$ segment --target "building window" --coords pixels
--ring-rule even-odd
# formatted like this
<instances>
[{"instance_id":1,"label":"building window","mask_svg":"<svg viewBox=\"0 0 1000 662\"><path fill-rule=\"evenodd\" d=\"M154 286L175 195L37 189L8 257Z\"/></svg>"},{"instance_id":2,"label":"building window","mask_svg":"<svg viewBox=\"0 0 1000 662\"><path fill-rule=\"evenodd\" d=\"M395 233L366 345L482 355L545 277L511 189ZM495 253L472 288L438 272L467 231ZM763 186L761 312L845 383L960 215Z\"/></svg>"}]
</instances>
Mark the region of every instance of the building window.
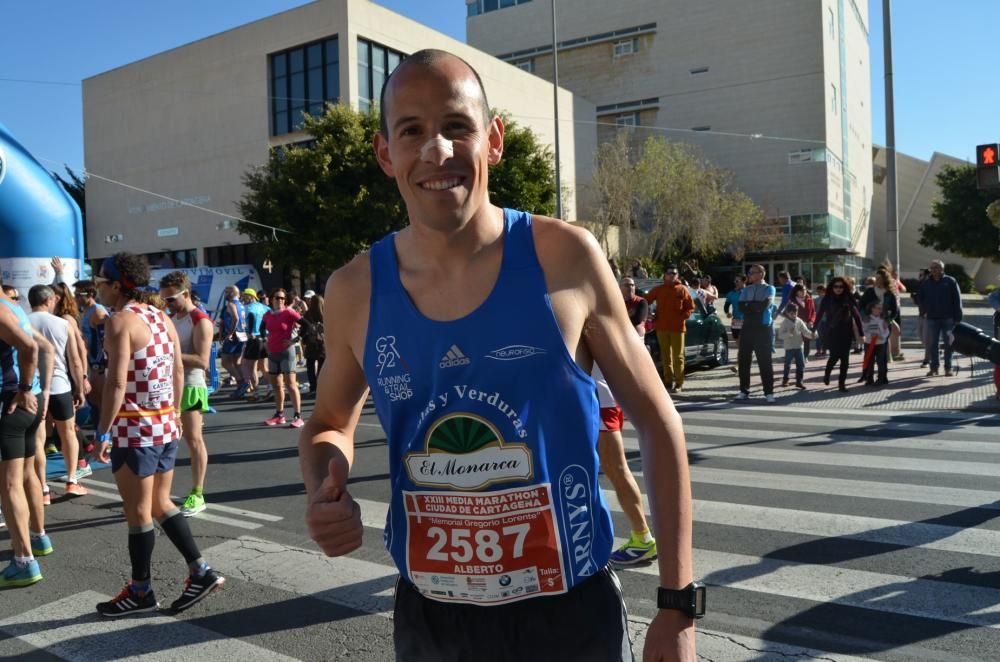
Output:
<instances>
[{"instance_id":1,"label":"building window","mask_svg":"<svg viewBox=\"0 0 1000 662\"><path fill-rule=\"evenodd\" d=\"M379 98L385 81L406 55L373 42L365 40L359 37L357 41L358 57L358 102L360 110L366 112L370 111Z\"/></svg>"},{"instance_id":2,"label":"building window","mask_svg":"<svg viewBox=\"0 0 1000 662\"><path fill-rule=\"evenodd\" d=\"M690 75L696 75L706 73L709 71L709 67L705 66L706 67L699 67L690 69Z\"/></svg>"},{"instance_id":3,"label":"building window","mask_svg":"<svg viewBox=\"0 0 1000 662\"><path fill-rule=\"evenodd\" d=\"M838 114L837 103L837 88L835 84L831 84L831 111L834 115Z\"/></svg>"},{"instance_id":4,"label":"building window","mask_svg":"<svg viewBox=\"0 0 1000 662\"><path fill-rule=\"evenodd\" d=\"M613 53L616 58L635 54L639 52L639 42L638 38L616 41L613 46Z\"/></svg>"},{"instance_id":5,"label":"building window","mask_svg":"<svg viewBox=\"0 0 1000 662\"><path fill-rule=\"evenodd\" d=\"M304 111L313 115L323 114L325 102L337 103L339 99L339 64L338 37L333 37L269 55L271 94L271 135L279 136L299 129Z\"/></svg>"},{"instance_id":6,"label":"building window","mask_svg":"<svg viewBox=\"0 0 1000 662\"><path fill-rule=\"evenodd\" d=\"M535 73L535 61L533 57L528 59L512 62L516 66L520 69L527 72L531 73Z\"/></svg>"},{"instance_id":7,"label":"building window","mask_svg":"<svg viewBox=\"0 0 1000 662\"><path fill-rule=\"evenodd\" d=\"M471 17L477 15L526 3L532 0L466 0L467 8L467 16Z\"/></svg>"},{"instance_id":8,"label":"building window","mask_svg":"<svg viewBox=\"0 0 1000 662\"><path fill-rule=\"evenodd\" d=\"M639 112L632 112L617 115L615 118L615 125L620 128L627 127L634 127L639 125Z\"/></svg>"}]
</instances>

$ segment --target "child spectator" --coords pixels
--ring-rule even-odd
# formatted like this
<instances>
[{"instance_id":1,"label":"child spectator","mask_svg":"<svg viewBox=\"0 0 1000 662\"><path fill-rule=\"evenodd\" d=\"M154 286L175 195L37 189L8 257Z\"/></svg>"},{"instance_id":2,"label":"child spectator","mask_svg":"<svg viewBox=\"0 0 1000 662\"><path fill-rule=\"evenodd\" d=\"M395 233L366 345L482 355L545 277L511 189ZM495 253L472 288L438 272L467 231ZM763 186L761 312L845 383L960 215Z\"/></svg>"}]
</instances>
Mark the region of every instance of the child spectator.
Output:
<instances>
[{"instance_id":1,"label":"child spectator","mask_svg":"<svg viewBox=\"0 0 1000 662\"><path fill-rule=\"evenodd\" d=\"M814 339L815 335L802 319L798 317L799 305L790 301L785 307L784 316L777 334L782 341L785 351L784 369L782 386L788 386L790 368L792 361L796 363L796 376L795 387L801 389L806 388L802 381L804 369L804 353L803 348L804 338Z\"/></svg>"},{"instance_id":2,"label":"child spectator","mask_svg":"<svg viewBox=\"0 0 1000 662\"><path fill-rule=\"evenodd\" d=\"M888 322L882 317L883 311L883 305L875 300L868 305L864 322L864 333L866 346L874 344L873 354L870 358L866 355L865 365L863 369L863 379L867 385L888 384L887 375L887 344L890 332ZM875 367L876 363L878 367L878 381L874 380Z\"/></svg>"}]
</instances>

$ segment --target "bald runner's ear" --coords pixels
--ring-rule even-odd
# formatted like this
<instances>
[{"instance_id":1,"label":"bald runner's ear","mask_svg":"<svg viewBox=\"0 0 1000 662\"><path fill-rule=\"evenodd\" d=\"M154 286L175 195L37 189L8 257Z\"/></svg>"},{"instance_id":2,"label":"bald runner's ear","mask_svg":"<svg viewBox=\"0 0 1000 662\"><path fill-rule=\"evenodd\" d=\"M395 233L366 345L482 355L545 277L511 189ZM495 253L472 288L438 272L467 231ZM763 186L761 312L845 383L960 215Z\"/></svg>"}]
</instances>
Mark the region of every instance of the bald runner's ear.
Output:
<instances>
[{"instance_id":1,"label":"bald runner's ear","mask_svg":"<svg viewBox=\"0 0 1000 662\"><path fill-rule=\"evenodd\" d=\"M491 120L488 130L488 142L489 146L488 157L488 163L492 166L497 165L501 160L503 152L503 141L505 128L501 119L499 116L494 116Z\"/></svg>"},{"instance_id":2,"label":"bald runner's ear","mask_svg":"<svg viewBox=\"0 0 1000 662\"><path fill-rule=\"evenodd\" d=\"M390 158L388 141L382 133L379 132L374 135L373 142L373 146L378 163L385 174L389 177L394 178L394 169Z\"/></svg>"}]
</instances>

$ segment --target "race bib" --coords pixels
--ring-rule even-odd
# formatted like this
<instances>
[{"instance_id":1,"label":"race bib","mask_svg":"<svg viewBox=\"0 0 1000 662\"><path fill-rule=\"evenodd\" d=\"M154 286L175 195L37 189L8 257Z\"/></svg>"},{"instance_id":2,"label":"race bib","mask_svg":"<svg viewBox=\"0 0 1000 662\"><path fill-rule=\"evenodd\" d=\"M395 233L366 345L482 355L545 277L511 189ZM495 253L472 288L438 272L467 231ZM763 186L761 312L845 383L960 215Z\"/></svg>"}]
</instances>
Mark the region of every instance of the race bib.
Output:
<instances>
[{"instance_id":1,"label":"race bib","mask_svg":"<svg viewBox=\"0 0 1000 662\"><path fill-rule=\"evenodd\" d=\"M564 593L567 589L560 542L553 512L550 484L492 492L403 492L407 523L407 571L411 582L427 597L440 601L487 605L509 603L531 597Z\"/></svg>"}]
</instances>

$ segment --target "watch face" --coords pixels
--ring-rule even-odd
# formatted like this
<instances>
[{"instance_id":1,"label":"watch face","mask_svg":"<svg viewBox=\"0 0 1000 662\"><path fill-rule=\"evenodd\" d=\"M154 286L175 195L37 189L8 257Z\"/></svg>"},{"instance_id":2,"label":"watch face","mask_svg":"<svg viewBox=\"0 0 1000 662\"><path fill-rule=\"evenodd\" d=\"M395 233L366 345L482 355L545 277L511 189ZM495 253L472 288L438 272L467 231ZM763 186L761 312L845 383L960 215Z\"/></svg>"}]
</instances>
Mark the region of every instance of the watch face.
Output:
<instances>
[{"instance_id":1,"label":"watch face","mask_svg":"<svg viewBox=\"0 0 1000 662\"><path fill-rule=\"evenodd\" d=\"M704 615L706 610L706 595L707 593L705 585L696 585L693 592L693 617L698 618Z\"/></svg>"}]
</instances>

